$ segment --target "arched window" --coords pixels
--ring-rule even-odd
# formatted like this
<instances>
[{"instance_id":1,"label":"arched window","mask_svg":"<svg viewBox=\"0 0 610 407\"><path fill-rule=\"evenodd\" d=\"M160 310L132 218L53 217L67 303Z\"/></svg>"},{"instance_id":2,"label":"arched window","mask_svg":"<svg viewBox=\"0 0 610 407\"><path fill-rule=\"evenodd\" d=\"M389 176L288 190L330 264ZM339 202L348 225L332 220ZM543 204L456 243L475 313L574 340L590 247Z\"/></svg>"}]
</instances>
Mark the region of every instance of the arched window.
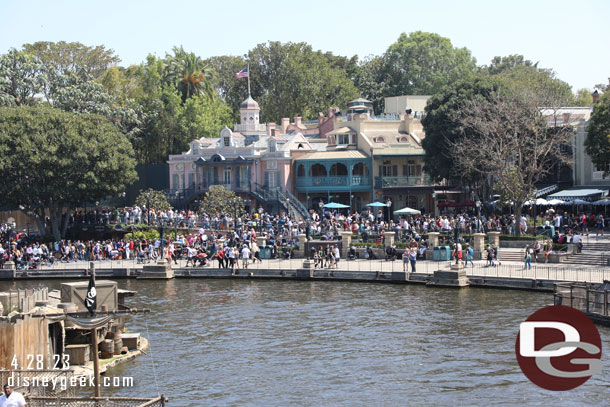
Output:
<instances>
[{"instance_id":1,"label":"arched window","mask_svg":"<svg viewBox=\"0 0 610 407\"><path fill-rule=\"evenodd\" d=\"M336 163L331 166L330 173L331 176L344 176L348 175L347 167L344 164L340 163Z\"/></svg>"},{"instance_id":2,"label":"arched window","mask_svg":"<svg viewBox=\"0 0 610 407\"><path fill-rule=\"evenodd\" d=\"M385 142L384 138L380 136L381 137L376 137L378 138L374 139L374 142L379 143L383 143Z\"/></svg>"},{"instance_id":3,"label":"arched window","mask_svg":"<svg viewBox=\"0 0 610 407\"><path fill-rule=\"evenodd\" d=\"M321 164L314 164L310 169L310 176L313 177L327 176L327 172L325 167Z\"/></svg>"},{"instance_id":4,"label":"arched window","mask_svg":"<svg viewBox=\"0 0 610 407\"><path fill-rule=\"evenodd\" d=\"M305 175L305 170L304 165L300 164L297 169L297 176L300 177L304 177Z\"/></svg>"},{"instance_id":5,"label":"arched window","mask_svg":"<svg viewBox=\"0 0 610 407\"><path fill-rule=\"evenodd\" d=\"M352 174L355 176L368 176L369 174L369 169L367 165L363 163L357 163L353 168Z\"/></svg>"},{"instance_id":6,"label":"arched window","mask_svg":"<svg viewBox=\"0 0 610 407\"><path fill-rule=\"evenodd\" d=\"M402 136L404 137L400 137L398 141L401 143L407 143L408 141L407 137L406 137Z\"/></svg>"}]
</instances>

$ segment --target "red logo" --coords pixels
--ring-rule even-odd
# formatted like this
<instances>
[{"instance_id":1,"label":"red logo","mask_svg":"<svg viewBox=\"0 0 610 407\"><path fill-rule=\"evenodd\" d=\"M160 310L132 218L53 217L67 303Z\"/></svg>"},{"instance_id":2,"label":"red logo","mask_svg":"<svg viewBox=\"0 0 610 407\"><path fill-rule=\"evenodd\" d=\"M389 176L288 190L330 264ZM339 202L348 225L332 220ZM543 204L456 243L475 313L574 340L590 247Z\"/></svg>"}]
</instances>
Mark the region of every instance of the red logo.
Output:
<instances>
[{"instance_id":1,"label":"red logo","mask_svg":"<svg viewBox=\"0 0 610 407\"><path fill-rule=\"evenodd\" d=\"M600 335L592 320L579 310L564 306L550 306L539 310L530 316L525 322L521 324L515 347L518 362L523 373L535 384L547 390L559 391L570 390L583 384L594 374L601 372L601 354L602 348Z\"/></svg>"}]
</instances>

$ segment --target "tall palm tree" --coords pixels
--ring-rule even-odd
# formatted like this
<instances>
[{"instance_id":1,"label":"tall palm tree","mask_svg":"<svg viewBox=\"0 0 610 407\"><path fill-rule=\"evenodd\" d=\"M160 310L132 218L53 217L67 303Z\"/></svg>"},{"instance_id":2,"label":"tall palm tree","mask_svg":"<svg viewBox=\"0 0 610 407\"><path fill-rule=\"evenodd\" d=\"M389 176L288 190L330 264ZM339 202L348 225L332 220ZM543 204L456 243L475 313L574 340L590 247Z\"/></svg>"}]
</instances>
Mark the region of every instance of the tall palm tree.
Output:
<instances>
[{"instance_id":1,"label":"tall palm tree","mask_svg":"<svg viewBox=\"0 0 610 407\"><path fill-rule=\"evenodd\" d=\"M186 52L181 45L180 47L173 47L174 56L167 56L168 62L165 79L174 84L181 93L183 102L194 95L210 99L214 99L215 93L211 83L213 72L212 68L204 63L203 60L191 52Z\"/></svg>"}]
</instances>

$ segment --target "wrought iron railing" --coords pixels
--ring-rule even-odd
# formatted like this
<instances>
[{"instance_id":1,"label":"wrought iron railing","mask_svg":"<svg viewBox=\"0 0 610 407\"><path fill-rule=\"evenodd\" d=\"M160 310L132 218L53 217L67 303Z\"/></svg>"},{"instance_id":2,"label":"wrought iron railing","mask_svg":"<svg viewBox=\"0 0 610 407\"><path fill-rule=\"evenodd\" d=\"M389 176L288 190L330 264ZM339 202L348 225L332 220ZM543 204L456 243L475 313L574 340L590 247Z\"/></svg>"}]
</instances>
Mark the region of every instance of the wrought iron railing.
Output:
<instances>
[{"instance_id":1,"label":"wrought iron railing","mask_svg":"<svg viewBox=\"0 0 610 407\"><path fill-rule=\"evenodd\" d=\"M327 176L325 177L297 177L296 182L296 186L310 186L314 187L319 186L340 187L343 186L368 186L371 184L371 180L369 176Z\"/></svg>"},{"instance_id":2,"label":"wrought iron railing","mask_svg":"<svg viewBox=\"0 0 610 407\"><path fill-rule=\"evenodd\" d=\"M428 176L401 177L399 176L376 176L375 179L375 188L395 187L418 186L433 185L431 178Z\"/></svg>"}]
</instances>

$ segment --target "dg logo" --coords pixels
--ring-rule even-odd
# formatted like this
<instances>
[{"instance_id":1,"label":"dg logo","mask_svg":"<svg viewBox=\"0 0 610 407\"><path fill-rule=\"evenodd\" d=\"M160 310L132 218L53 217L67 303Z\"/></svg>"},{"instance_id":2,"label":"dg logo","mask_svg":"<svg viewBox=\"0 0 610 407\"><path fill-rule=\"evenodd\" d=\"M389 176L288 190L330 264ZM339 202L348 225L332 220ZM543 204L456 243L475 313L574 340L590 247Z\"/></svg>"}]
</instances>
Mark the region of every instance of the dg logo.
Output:
<instances>
[{"instance_id":1,"label":"dg logo","mask_svg":"<svg viewBox=\"0 0 610 407\"><path fill-rule=\"evenodd\" d=\"M599 332L590 318L580 311L570 307L562 306L550 306L539 310L530 316L525 322L521 323L515 346L517 359L523 373L535 384L547 390L560 391L573 389L585 383L592 375L601 373L602 369L601 358L602 346Z\"/></svg>"}]
</instances>

